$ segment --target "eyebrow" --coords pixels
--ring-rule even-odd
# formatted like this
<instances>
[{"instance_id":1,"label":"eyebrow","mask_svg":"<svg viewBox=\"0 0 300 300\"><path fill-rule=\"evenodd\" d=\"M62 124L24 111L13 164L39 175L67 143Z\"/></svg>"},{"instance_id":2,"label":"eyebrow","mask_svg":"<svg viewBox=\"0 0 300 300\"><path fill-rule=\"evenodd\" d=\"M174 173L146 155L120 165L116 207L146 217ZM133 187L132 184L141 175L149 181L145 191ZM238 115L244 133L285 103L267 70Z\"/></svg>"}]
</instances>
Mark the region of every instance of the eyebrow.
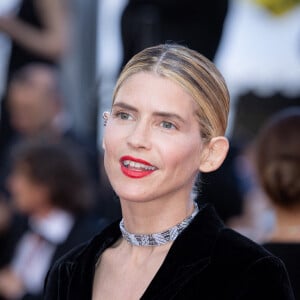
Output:
<instances>
[{"instance_id":1,"label":"eyebrow","mask_svg":"<svg viewBox=\"0 0 300 300\"><path fill-rule=\"evenodd\" d=\"M179 115L175 113L166 112L160 111L156 111L158 112L153 112L153 115L156 116L167 118L176 119L183 123L186 121ZM117 107L129 110L134 112L138 112L138 110L134 107L123 102L119 102L112 105L113 108Z\"/></svg>"},{"instance_id":2,"label":"eyebrow","mask_svg":"<svg viewBox=\"0 0 300 300\"><path fill-rule=\"evenodd\" d=\"M114 103L112 106L112 108L118 107L121 108L136 112L139 111L134 107L132 106L122 102L117 102L119 103Z\"/></svg>"}]
</instances>

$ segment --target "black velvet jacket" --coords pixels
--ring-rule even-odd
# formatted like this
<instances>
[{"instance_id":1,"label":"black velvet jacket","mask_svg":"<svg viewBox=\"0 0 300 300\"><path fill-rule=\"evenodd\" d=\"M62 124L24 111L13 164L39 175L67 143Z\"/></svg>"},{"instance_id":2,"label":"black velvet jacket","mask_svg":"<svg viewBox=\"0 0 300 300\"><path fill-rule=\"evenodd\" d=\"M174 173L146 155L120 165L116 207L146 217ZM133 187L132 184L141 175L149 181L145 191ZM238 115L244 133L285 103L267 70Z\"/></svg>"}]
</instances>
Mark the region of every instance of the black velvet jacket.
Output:
<instances>
[{"instance_id":1,"label":"black velvet jacket","mask_svg":"<svg viewBox=\"0 0 300 300\"><path fill-rule=\"evenodd\" d=\"M288 276L282 262L260 246L224 226L210 205L200 207L200 211L193 221L181 234L173 244L163 263L143 295L141 299L197 299L210 300L214 299L227 300L245 299L254 300L283 300L294 299ZM120 236L118 221L108 227L89 243L81 246L73 250L57 262L49 272L45 287L44 300L92 300L92 287L96 261L105 249L114 243Z\"/></svg>"}]
</instances>

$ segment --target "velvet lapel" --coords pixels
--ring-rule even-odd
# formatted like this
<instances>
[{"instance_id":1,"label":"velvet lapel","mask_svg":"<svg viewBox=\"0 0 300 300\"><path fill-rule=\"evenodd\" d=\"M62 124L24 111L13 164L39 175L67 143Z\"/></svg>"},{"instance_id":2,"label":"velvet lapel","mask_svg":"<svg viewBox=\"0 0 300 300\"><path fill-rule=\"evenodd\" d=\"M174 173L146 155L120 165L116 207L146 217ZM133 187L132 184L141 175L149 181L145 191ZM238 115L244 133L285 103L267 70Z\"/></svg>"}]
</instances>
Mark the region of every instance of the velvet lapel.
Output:
<instances>
[{"instance_id":1,"label":"velvet lapel","mask_svg":"<svg viewBox=\"0 0 300 300\"><path fill-rule=\"evenodd\" d=\"M205 205L200 208L200 211L188 228L178 237L172 246L162 265L151 282L141 299L143 300L150 299L171 299L185 284L192 277L206 269L210 262L210 258L212 254L213 248L219 232L224 226L222 222L217 216L213 208L209 205Z\"/></svg>"},{"instance_id":2,"label":"velvet lapel","mask_svg":"<svg viewBox=\"0 0 300 300\"><path fill-rule=\"evenodd\" d=\"M83 252L79 254L76 260L70 265L65 269L69 269L69 274L70 282L69 286L68 297L62 299L62 300L71 299L75 299L88 300L92 299L92 289L96 263L103 252L114 243L120 236L119 221L112 224L108 227L102 231L102 233L92 240L92 241Z\"/></svg>"},{"instance_id":3,"label":"velvet lapel","mask_svg":"<svg viewBox=\"0 0 300 300\"><path fill-rule=\"evenodd\" d=\"M214 210L210 205L200 206L199 213L188 227L176 240L172 246L163 263L151 282L141 299L169 299L178 292L191 277L203 271L210 263L210 256L219 231L224 227ZM110 247L120 236L119 222L115 222L107 228L88 245L83 252L78 254L75 260L71 262L65 261L65 267L60 269L66 271L66 274L60 274L60 284L64 282L63 277L69 278L69 285L63 288L65 295L60 299L73 299L90 300L92 296L92 288L96 262L106 248Z\"/></svg>"}]
</instances>

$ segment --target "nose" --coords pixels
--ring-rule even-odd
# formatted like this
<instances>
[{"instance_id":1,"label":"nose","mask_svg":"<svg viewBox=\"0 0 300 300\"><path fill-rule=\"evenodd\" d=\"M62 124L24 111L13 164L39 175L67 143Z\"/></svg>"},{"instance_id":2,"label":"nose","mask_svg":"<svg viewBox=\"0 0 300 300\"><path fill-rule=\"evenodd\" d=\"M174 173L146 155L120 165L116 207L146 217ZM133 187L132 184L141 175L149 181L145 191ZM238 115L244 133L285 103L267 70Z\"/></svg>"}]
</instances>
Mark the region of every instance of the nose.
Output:
<instances>
[{"instance_id":1,"label":"nose","mask_svg":"<svg viewBox=\"0 0 300 300\"><path fill-rule=\"evenodd\" d=\"M147 124L146 120L140 120L135 123L135 124L132 128L132 129L127 138L127 142L128 144L131 148L140 149L145 149L149 150L151 147L151 129L149 125L150 124Z\"/></svg>"}]
</instances>

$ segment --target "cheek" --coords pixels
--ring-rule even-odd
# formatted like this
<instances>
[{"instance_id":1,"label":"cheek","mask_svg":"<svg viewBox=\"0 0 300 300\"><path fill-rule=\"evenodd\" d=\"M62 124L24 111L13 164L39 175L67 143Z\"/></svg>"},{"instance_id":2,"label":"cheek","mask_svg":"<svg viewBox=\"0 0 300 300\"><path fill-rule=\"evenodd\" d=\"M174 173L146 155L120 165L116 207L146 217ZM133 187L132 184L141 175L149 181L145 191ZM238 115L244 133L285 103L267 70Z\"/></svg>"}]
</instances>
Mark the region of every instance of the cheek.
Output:
<instances>
[{"instance_id":1,"label":"cheek","mask_svg":"<svg viewBox=\"0 0 300 300\"><path fill-rule=\"evenodd\" d=\"M22 193L23 187L24 186L22 178L19 177L19 176L12 174L14 175L11 175L8 181L8 186L11 193L15 194Z\"/></svg>"},{"instance_id":2,"label":"cheek","mask_svg":"<svg viewBox=\"0 0 300 300\"><path fill-rule=\"evenodd\" d=\"M188 168L189 172L192 169L198 170L200 163L201 154L202 148L201 140L197 141L198 136L194 138L185 139L183 137L171 143L167 143L166 140L162 145L161 150L165 159L166 163L173 166L174 168L178 168L182 170Z\"/></svg>"},{"instance_id":3,"label":"cheek","mask_svg":"<svg viewBox=\"0 0 300 300\"><path fill-rule=\"evenodd\" d=\"M28 188L26 184L20 181L16 180L11 186L11 193L12 191L13 200L18 209L22 211L27 211L27 208L30 208L34 199L32 190Z\"/></svg>"},{"instance_id":4,"label":"cheek","mask_svg":"<svg viewBox=\"0 0 300 300\"><path fill-rule=\"evenodd\" d=\"M120 148L123 143L122 143L120 135L120 131L116 130L115 130L110 126L106 128L103 137L103 143L102 143L104 151L104 165L107 172L109 170L108 169L112 162L117 158L118 154Z\"/></svg>"},{"instance_id":5,"label":"cheek","mask_svg":"<svg viewBox=\"0 0 300 300\"><path fill-rule=\"evenodd\" d=\"M119 131L117 130L113 130L112 126L107 126L105 129L103 136L103 142L102 144L105 151L105 157L109 156L114 152L113 150L117 147L115 146L119 143L120 146Z\"/></svg>"},{"instance_id":6,"label":"cheek","mask_svg":"<svg viewBox=\"0 0 300 300\"><path fill-rule=\"evenodd\" d=\"M34 201L35 197L35 187L30 184L26 179L21 176L12 176L10 179L9 183L9 187L12 194L16 201L25 202L29 202Z\"/></svg>"},{"instance_id":7,"label":"cheek","mask_svg":"<svg viewBox=\"0 0 300 300\"><path fill-rule=\"evenodd\" d=\"M54 105L50 103L47 103L47 105L43 105L43 103L41 100L41 105L37 105L36 107L36 111L35 112L38 117L40 114L40 119L43 120L51 120L55 115L56 110L55 109ZM47 100L50 101L50 99Z\"/></svg>"}]
</instances>

